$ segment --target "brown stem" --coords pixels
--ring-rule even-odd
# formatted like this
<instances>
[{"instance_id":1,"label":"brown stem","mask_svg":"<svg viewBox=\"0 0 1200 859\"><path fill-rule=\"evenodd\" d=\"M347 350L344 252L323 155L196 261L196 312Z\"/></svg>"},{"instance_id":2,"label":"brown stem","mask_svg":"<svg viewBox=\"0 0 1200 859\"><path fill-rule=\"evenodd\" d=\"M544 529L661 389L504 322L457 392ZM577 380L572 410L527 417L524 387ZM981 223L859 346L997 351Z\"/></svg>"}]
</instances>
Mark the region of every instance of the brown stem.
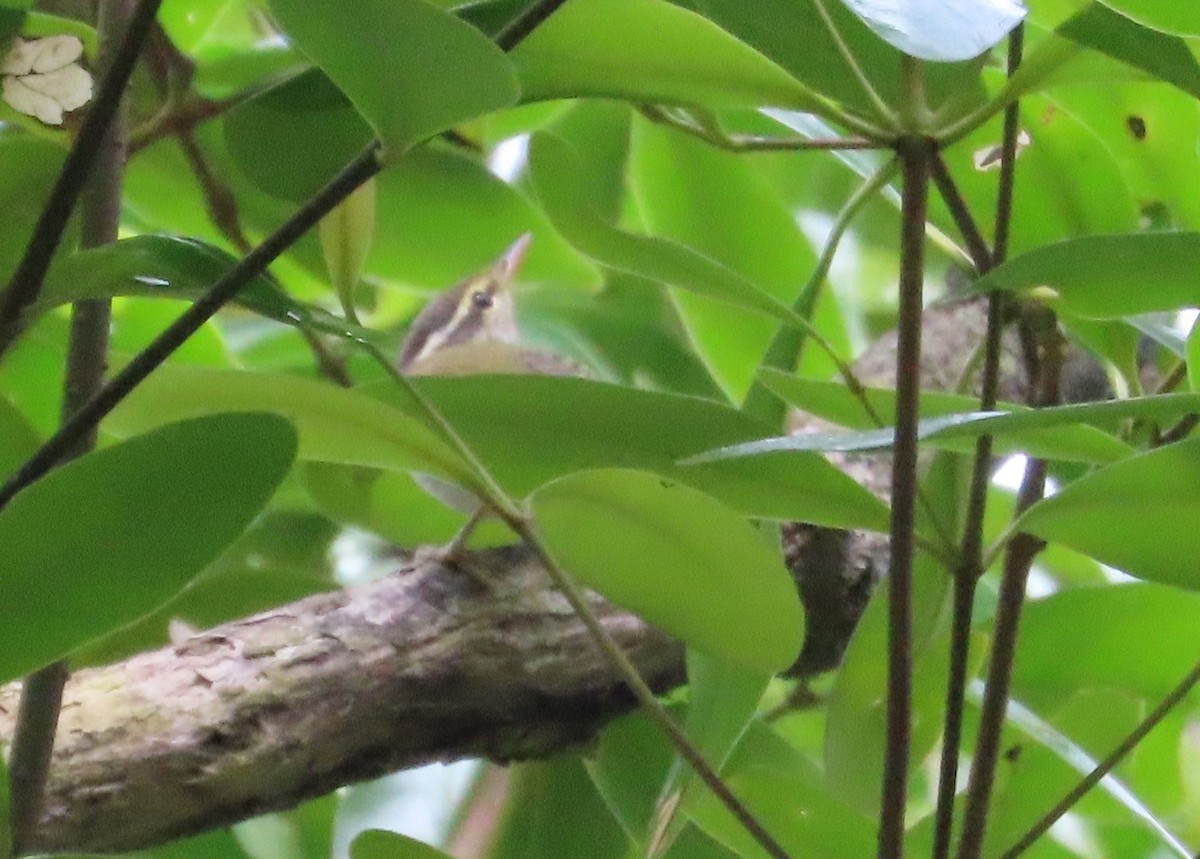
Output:
<instances>
[{"instance_id":1,"label":"brown stem","mask_svg":"<svg viewBox=\"0 0 1200 859\"><path fill-rule=\"evenodd\" d=\"M924 242L930 163L933 153L933 142L920 136L901 139L898 148L903 177L895 432L893 448L892 505L888 583L889 614L888 635L887 729L878 853L881 858L902 856L911 730L911 698L912 690L911 593L917 482L917 469Z\"/></svg>"},{"instance_id":2,"label":"brown stem","mask_svg":"<svg viewBox=\"0 0 1200 859\"><path fill-rule=\"evenodd\" d=\"M24 681L13 736L10 773L11 794L10 821L13 853L24 852L34 835L42 810L63 694L69 671L66 661L58 661L29 675ZM118 101L116 114L97 145L92 177L84 191L81 208L81 245L87 249L115 242L118 237L127 135L127 121ZM71 418L102 386L107 363L111 310L110 299L79 301L73 308L69 338L62 413L63 422ZM133 5L127 0L108 0L97 7L97 28L100 51L97 65L106 78L117 59L121 38L129 25ZM77 438L74 446L63 452L60 462L81 455L96 446L96 427Z\"/></svg>"},{"instance_id":3,"label":"brown stem","mask_svg":"<svg viewBox=\"0 0 1200 859\"><path fill-rule=\"evenodd\" d=\"M936 808L933 858L944 859L950 855L959 753L962 745L962 726L969 659L971 621L977 580L983 573L983 530L988 485L992 468L992 436L982 436L977 440L958 568L954 572L953 610L948 678ZM970 248L978 271L982 274L1005 260L1011 215L1019 110L1017 101L1006 108L1001 154L1001 165L996 220L997 246L990 253L970 213L940 156L934 166L939 188ZM1002 298L994 294L989 296L986 341L981 381L980 410L994 409L997 397L1002 329ZM1009 41L1008 74L1011 78L1020 65L1022 49L1021 28L1015 30Z\"/></svg>"},{"instance_id":4,"label":"brown stem","mask_svg":"<svg viewBox=\"0 0 1200 859\"><path fill-rule=\"evenodd\" d=\"M1006 550L994 625L992 649L975 750L968 784L961 837L957 854L958 859L976 859L982 852L1001 738L1003 730L1016 648L1017 635L1029 571L1036 556L1045 545L1041 539L1025 533L1017 533L1011 539ZM1051 325L1047 330L1044 352L1040 365L1042 374L1037 381L1036 405L1051 405L1059 400L1059 379L1062 363L1062 342L1057 332ZM1018 494L1015 515L1019 515L1039 500L1045 491L1046 460L1030 459Z\"/></svg>"}]
</instances>

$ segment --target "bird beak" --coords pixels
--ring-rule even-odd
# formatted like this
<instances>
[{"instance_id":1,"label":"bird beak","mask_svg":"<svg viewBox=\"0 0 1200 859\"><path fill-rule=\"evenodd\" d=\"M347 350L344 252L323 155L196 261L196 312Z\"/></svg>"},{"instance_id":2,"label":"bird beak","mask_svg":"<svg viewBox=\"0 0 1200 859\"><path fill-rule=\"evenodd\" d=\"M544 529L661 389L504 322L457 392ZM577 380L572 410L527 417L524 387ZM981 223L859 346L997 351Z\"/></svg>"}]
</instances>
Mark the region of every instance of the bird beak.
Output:
<instances>
[{"instance_id":1,"label":"bird beak","mask_svg":"<svg viewBox=\"0 0 1200 859\"><path fill-rule=\"evenodd\" d=\"M511 285L512 281L523 262L532 239L532 233L525 233L512 243L494 265L492 270L497 282L507 287Z\"/></svg>"}]
</instances>

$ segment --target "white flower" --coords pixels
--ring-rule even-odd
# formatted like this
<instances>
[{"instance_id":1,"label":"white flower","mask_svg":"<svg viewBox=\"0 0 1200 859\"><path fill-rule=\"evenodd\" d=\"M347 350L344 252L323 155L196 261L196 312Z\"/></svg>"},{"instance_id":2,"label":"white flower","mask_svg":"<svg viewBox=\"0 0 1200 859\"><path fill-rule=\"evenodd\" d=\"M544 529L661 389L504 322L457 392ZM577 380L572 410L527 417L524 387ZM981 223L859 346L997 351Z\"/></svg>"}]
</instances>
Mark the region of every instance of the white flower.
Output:
<instances>
[{"instance_id":1,"label":"white flower","mask_svg":"<svg viewBox=\"0 0 1200 859\"><path fill-rule=\"evenodd\" d=\"M0 64L2 98L16 111L34 117L48 125L62 125L64 112L77 109L91 100L93 91L92 75L75 62L83 55L83 45L77 37L68 34L26 41L18 38Z\"/></svg>"}]
</instances>

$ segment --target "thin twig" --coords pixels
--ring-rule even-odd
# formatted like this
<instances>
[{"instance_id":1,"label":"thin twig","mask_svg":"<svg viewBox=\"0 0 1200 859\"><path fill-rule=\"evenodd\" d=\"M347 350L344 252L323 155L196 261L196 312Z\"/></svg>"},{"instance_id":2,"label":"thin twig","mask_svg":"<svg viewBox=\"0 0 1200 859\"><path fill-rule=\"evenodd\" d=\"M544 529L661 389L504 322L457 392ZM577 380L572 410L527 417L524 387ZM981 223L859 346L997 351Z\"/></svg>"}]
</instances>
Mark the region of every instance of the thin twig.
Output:
<instances>
[{"instance_id":1,"label":"thin twig","mask_svg":"<svg viewBox=\"0 0 1200 859\"><path fill-rule=\"evenodd\" d=\"M969 253L977 271L981 274L992 268L992 252L988 247L965 200L962 196L940 152L932 160L931 168L933 180L939 191L966 244Z\"/></svg>"},{"instance_id":2,"label":"thin twig","mask_svg":"<svg viewBox=\"0 0 1200 859\"><path fill-rule=\"evenodd\" d=\"M950 854L957 778L970 651L970 632L976 585L983 572L983 531L988 487L992 468L993 437L985 434L977 440L959 561L954 573L952 625L942 747L935 818L933 859L946 859ZM997 246L990 252L940 154L934 165L936 182L973 255L977 271L982 275L1005 260L1011 215L1019 112L1019 106L1015 101L1006 109L996 219ZM997 400L1002 328L1002 297L994 293L988 297L984 360L981 377L980 411L992 410ZM1022 44L1020 27L1010 36L1007 73L1011 78L1021 62Z\"/></svg>"},{"instance_id":3,"label":"thin twig","mask_svg":"<svg viewBox=\"0 0 1200 859\"><path fill-rule=\"evenodd\" d=\"M133 359L0 487L0 508L7 504L20 490L45 474L82 435L88 432L125 397L226 303L232 299L245 284L262 273L269 264L356 188L380 170L376 144L372 144L273 233L221 278L148 346Z\"/></svg>"},{"instance_id":4,"label":"thin twig","mask_svg":"<svg viewBox=\"0 0 1200 859\"><path fill-rule=\"evenodd\" d=\"M162 0L140 0L91 107L85 117L74 145L68 154L42 211L23 256L6 290L0 298L0 355L4 354L20 333L23 313L38 299L44 277L64 232L69 219L121 100L139 54Z\"/></svg>"},{"instance_id":5,"label":"thin twig","mask_svg":"<svg viewBox=\"0 0 1200 859\"><path fill-rule=\"evenodd\" d=\"M957 855L958 859L977 859L982 851L1008 701L1019 626L1029 571L1036 556L1045 545L1041 539L1026 533L1018 532L1008 541L999 591L987 680L981 710L980 722L967 789L962 829ZM1040 376L1036 381L1035 405L1044 406L1056 404L1059 399L1059 379L1062 363L1062 342L1056 330L1050 327L1044 345L1045 354L1040 362ZM1046 460L1030 459L1017 498L1015 517L1019 516L1042 497L1045 488Z\"/></svg>"},{"instance_id":6,"label":"thin twig","mask_svg":"<svg viewBox=\"0 0 1200 859\"><path fill-rule=\"evenodd\" d=\"M810 138L798 135L786 136L731 135L675 115L658 105L640 105L638 111L650 121L694 136L718 148L737 154L764 152L819 150L867 150L888 148L888 143L861 137Z\"/></svg>"},{"instance_id":7,"label":"thin twig","mask_svg":"<svg viewBox=\"0 0 1200 859\"><path fill-rule=\"evenodd\" d=\"M1197 663L1182 680L1129 735L1082 780L1073 788L1050 810L1009 848L1001 855L999 859L1012 859L1027 849L1092 788L1111 772L1172 709L1179 704L1200 681L1200 663Z\"/></svg>"},{"instance_id":8,"label":"thin twig","mask_svg":"<svg viewBox=\"0 0 1200 859\"><path fill-rule=\"evenodd\" d=\"M912 618L911 591L917 485L918 423L919 417L921 326L925 225L932 141L923 137L903 138L898 148L903 174L897 363L896 414L893 449L892 502L888 583L888 669L886 714L886 742L877 853L881 859L898 859L902 856L911 732L912 658L911 622Z\"/></svg>"},{"instance_id":9,"label":"thin twig","mask_svg":"<svg viewBox=\"0 0 1200 859\"><path fill-rule=\"evenodd\" d=\"M813 0L813 4L841 56L879 116L894 127L898 124L896 115L880 96L860 65L854 53L843 39L825 5L823 0Z\"/></svg>"}]
</instances>

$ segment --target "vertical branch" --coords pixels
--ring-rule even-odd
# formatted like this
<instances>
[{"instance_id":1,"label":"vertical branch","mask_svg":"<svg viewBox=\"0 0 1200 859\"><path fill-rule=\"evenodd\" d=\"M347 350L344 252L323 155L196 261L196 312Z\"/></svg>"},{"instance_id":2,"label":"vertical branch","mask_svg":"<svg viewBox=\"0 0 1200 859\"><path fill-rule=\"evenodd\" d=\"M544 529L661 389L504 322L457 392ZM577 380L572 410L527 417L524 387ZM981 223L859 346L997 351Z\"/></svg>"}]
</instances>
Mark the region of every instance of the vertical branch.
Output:
<instances>
[{"instance_id":1,"label":"vertical branch","mask_svg":"<svg viewBox=\"0 0 1200 859\"><path fill-rule=\"evenodd\" d=\"M25 679L19 701L11 751L11 795L10 818L13 852L19 855L32 838L41 814L64 688L69 672L65 659L41 669ZM111 123L99 134L91 177L84 190L81 210L82 246L95 247L111 243L118 238L124 166L127 144L127 123L118 98ZM102 386L107 363L111 302L106 299L79 301L73 308L68 346L62 412L63 422L69 420ZM97 8L97 30L99 42L98 69L107 77L117 59L118 48L130 22L132 8L128 0L107 0ZM63 461L87 452L95 445L96 427L75 439L73 446L62 453Z\"/></svg>"},{"instance_id":2,"label":"vertical branch","mask_svg":"<svg viewBox=\"0 0 1200 859\"><path fill-rule=\"evenodd\" d=\"M959 755L962 742L962 725L969 658L970 628L977 581L982 574L983 528L987 493L992 467L992 436L984 435L977 440L959 561L954 573L953 609L949 668L935 820L933 859L946 859L950 854ZM1019 103L1015 101L1006 107L1003 132L994 247L989 255L977 231L964 230L978 270L981 275L1006 259L1012 211L1017 137L1019 130ZM980 410L985 411L994 408L997 397L1002 326L1002 297L992 294L988 299L986 342L980 389ZM939 186L952 210L959 209L969 215L943 163L938 159ZM1020 65L1023 47L1023 27L1019 26L1010 34L1007 66L1008 76L1012 76Z\"/></svg>"},{"instance_id":3,"label":"vertical branch","mask_svg":"<svg viewBox=\"0 0 1200 859\"><path fill-rule=\"evenodd\" d=\"M911 625L911 596L917 475L919 376L925 223L932 141L923 137L905 137L897 145L903 177L896 403L888 584L889 612L887 705L887 731L878 855L882 858L902 856L911 724L912 658Z\"/></svg>"}]
</instances>

